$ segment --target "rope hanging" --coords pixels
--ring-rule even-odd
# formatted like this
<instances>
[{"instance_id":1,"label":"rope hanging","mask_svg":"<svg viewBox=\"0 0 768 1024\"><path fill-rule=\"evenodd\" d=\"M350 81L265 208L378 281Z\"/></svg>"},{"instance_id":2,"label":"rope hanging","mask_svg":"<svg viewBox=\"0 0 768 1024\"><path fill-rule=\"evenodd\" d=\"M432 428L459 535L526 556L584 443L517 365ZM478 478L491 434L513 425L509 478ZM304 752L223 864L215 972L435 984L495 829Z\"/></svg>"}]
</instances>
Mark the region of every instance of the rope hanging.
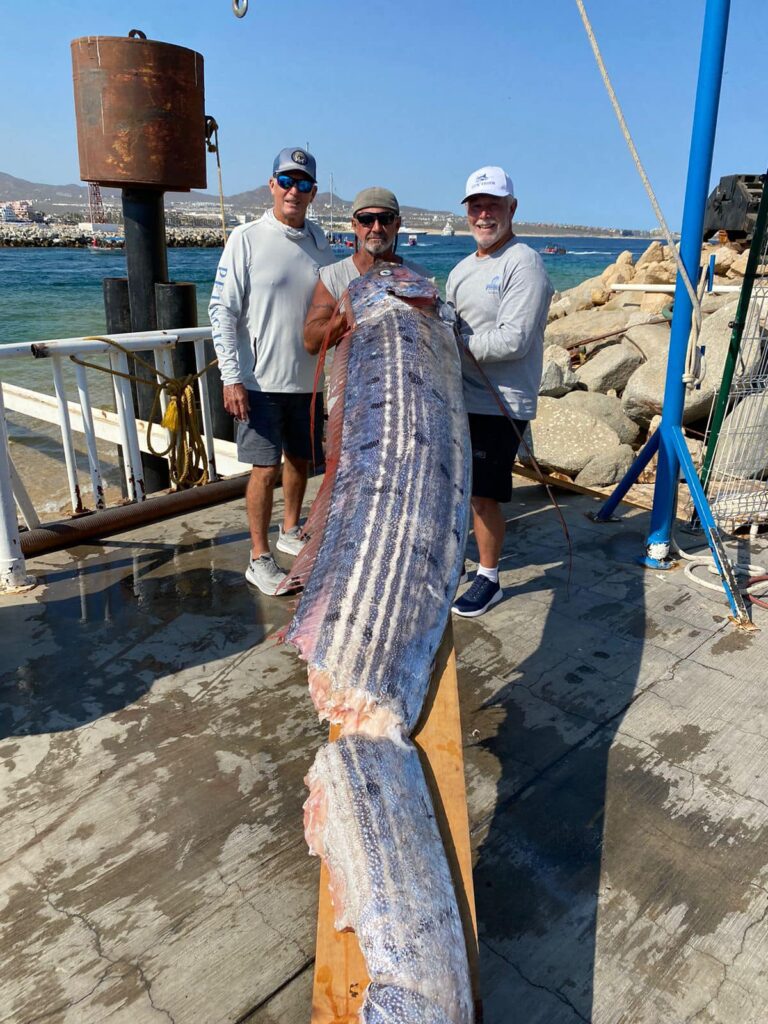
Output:
<instances>
[{"instance_id":1,"label":"rope hanging","mask_svg":"<svg viewBox=\"0 0 768 1024\"><path fill-rule=\"evenodd\" d=\"M218 361L214 359L200 371L178 378L168 376L137 354L110 338L102 336L94 336L84 339L104 342L121 352L149 371L152 377L142 377L85 361L73 355L69 359L83 367L97 370L140 384L149 385L154 388L154 398L147 425L147 447L153 455L168 459L170 481L176 488L182 489L205 484L209 479L206 447L200 427L193 384ZM169 432L171 438L164 449L156 449L152 442L152 428L158 424ZM167 398L166 410L160 420L159 416L163 393Z\"/></svg>"},{"instance_id":2,"label":"rope hanging","mask_svg":"<svg viewBox=\"0 0 768 1024\"><path fill-rule=\"evenodd\" d=\"M654 191L636 148L606 68L591 24L582 0L575 0L578 9L604 84L626 142L657 219L676 262L680 275L692 304L695 324L695 337L697 340L701 325L702 315L700 302L663 214Z\"/></svg>"},{"instance_id":3,"label":"rope hanging","mask_svg":"<svg viewBox=\"0 0 768 1024\"><path fill-rule=\"evenodd\" d=\"M224 203L223 184L220 156L220 149L218 137L218 125L216 121L212 116L208 115L205 120L206 143L208 152L215 153L217 166L219 193L219 200L223 239L224 244L226 247L227 235Z\"/></svg>"}]
</instances>

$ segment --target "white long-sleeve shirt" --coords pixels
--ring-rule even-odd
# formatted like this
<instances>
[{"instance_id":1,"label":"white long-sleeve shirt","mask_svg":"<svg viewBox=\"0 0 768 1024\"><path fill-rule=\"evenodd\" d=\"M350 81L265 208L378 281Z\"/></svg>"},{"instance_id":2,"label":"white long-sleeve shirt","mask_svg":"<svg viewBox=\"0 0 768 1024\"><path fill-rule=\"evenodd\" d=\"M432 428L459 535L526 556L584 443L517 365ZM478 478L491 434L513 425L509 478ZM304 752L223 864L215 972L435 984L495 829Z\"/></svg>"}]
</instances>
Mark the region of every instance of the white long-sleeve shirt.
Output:
<instances>
[{"instance_id":1,"label":"white long-sleeve shirt","mask_svg":"<svg viewBox=\"0 0 768 1024\"><path fill-rule=\"evenodd\" d=\"M460 318L460 329L470 351L501 395L516 419L531 419L535 417L543 362L543 336L553 289L540 256L528 246L514 239L489 256L480 257L473 253L464 259L451 271L446 286L446 297ZM466 358L463 365L465 401L468 412L493 415L503 414L474 365Z\"/></svg>"},{"instance_id":2,"label":"white long-sleeve shirt","mask_svg":"<svg viewBox=\"0 0 768 1024\"><path fill-rule=\"evenodd\" d=\"M223 384L243 383L250 390L270 392L312 393L317 357L307 354L303 342L303 325L321 266L334 262L335 258L320 228L308 221L302 229L293 228L278 221L270 210L255 222L237 227L229 237L220 260L209 306L209 314Z\"/></svg>"}]
</instances>

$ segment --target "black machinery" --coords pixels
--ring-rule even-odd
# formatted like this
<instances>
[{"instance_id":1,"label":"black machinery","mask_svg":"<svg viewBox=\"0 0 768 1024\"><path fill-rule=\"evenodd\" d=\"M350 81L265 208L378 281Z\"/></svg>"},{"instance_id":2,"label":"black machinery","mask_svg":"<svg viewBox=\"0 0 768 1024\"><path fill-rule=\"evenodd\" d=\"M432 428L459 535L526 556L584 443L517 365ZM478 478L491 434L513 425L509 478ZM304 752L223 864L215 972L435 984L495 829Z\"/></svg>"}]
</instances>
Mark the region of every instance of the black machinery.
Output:
<instances>
[{"instance_id":1,"label":"black machinery","mask_svg":"<svg viewBox=\"0 0 768 1024\"><path fill-rule=\"evenodd\" d=\"M703 232L703 241L707 240L717 232L724 231L729 242L743 242L746 249L751 241L766 175L742 174L723 176L708 198L705 213Z\"/></svg>"}]
</instances>

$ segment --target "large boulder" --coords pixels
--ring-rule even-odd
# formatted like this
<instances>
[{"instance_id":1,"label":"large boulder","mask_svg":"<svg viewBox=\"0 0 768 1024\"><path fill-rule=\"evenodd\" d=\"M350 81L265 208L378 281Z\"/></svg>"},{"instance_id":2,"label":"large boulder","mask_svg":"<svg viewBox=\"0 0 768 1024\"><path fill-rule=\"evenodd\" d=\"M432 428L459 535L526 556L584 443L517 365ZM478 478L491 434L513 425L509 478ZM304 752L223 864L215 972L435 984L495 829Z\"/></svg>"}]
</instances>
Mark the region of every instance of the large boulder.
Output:
<instances>
[{"instance_id":1,"label":"large boulder","mask_svg":"<svg viewBox=\"0 0 768 1024\"><path fill-rule=\"evenodd\" d=\"M579 311L550 323L546 326L544 342L545 346L558 345L564 348L578 346L597 336L601 336L613 331L619 334L627 327L629 316L622 310L608 310L602 308Z\"/></svg>"},{"instance_id":2,"label":"large boulder","mask_svg":"<svg viewBox=\"0 0 768 1024\"><path fill-rule=\"evenodd\" d=\"M539 464L546 469L555 470L572 475L579 473L596 454L609 454L620 445L618 434L603 421L560 400L544 397L539 400L537 418L530 423L526 436L526 440ZM523 451L520 456L522 463L529 461L527 452Z\"/></svg>"},{"instance_id":3,"label":"large boulder","mask_svg":"<svg viewBox=\"0 0 768 1024\"><path fill-rule=\"evenodd\" d=\"M592 292L596 289L602 289L604 284L600 275L587 279L572 288L562 291L557 301L558 308L564 308L569 315L582 310L590 309L592 305Z\"/></svg>"},{"instance_id":4,"label":"large boulder","mask_svg":"<svg viewBox=\"0 0 768 1024\"><path fill-rule=\"evenodd\" d=\"M579 386L579 381L571 366L570 354L564 349L557 346L550 346L544 350L543 367L539 395L557 398L566 394L574 388Z\"/></svg>"},{"instance_id":5,"label":"large boulder","mask_svg":"<svg viewBox=\"0 0 768 1024\"><path fill-rule=\"evenodd\" d=\"M645 359L636 347L623 343L607 345L598 349L590 359L576 370L576 379L590 391L597 392L606 392L610 390L623 391L630 377Z\"/></svg>"},{"instance_id":6,"label":"large boulder","mask_svg":"<svg viewBox=\"0 0 768 1024\"><path fill-rule=\"evenodd\" d=\"M664 247L660 241L653 241L641 256L637 260L635 266L638 271L642 268L652 263L660 262L665 259Z\"/></svg>"},{"instance_id":7,"label":"large boulder","mask_svg":"<svg viewBox=\"0 0 768 1024\"><path fill-rule=\"evenodd\" d=\"M640 302L640 311L651 316L659 315L664 309L668 305L672 302L672 295L662 293L644 292Z\"/></svg>"},{"instance_id":8,"label":"large boulder","mask_svg":"<svg viewBox=\"0 0 768 1024\"><path fill-rule=\"evenodd\" d=\"M645 265L636 272L634 282L638 284L670 285L675 282L677 271L675 263L664 261L666 262L656 262Z\"/></svg>"},{"instance_id":9,"label":"large boulder","mask_svg":"<svg viewBox=\"0 0 768 1024\"><path fill-rule=\"evenodd\" d=\"M629 380L622 397L622 404L626 415L635 422L646 427L655 415L660 415L663 404L667 366L667 359L662 356L655 356L638 368ZM683 423L689 423L706 416L711 405L713 392L708 386L697 390L686 390L684 402Z\"/></svg>"},{"instance_id":10,"label":"large boulder","mask_svg":"<svg viewBox=\"0 0 768 1024\"><path fill-rule=\"evenodd\" d=\"M704 318L699 338L699 345L705 349L704 372L698 389L686 390L683 417L683 423L689 423L706 416L721 380L732 330L729 324L733 320L738 302L738 297L732 297L731 301L724 305L714 313ZM632 375L625 389L622 399L625 413L636 422L646 426L653 417L661 412L666 376L666 357L658 354L653 356ZM751 357L753 362L760 357L756 351Z\"/></svg>"},{"instance_id":11,"label":"large boulder","mask_svg":"<svg viewBox=\"0 0 768 1024\"><path fill-rule=\"evenodd\" d=\"M604 487L618 483L628 471L634 458L634 451L629 445L623 444L614 450L595 455L575 478L575 483L585 487Z\"/></svg>"},{"instance_id":12,"label":"large boulder","mask_svg":"<svg viewBox=\"0 0 768 1024\"><path fill-rule=\"evenodd\" d=\"M565 395L561 401L571 407L596 417L604 422L615 431L621 443L631 445L637 441L640 431L639 426L625 415L620 398L592 391L574 390Z\"/></svg>"},{"instance_id":13,"label":"large boulder","mask_svg":"<svg viewBox=\"0 0 768 1024\"><path fill-rule=\"evenodd\" d=\"M724 418L711 472L712 480L727 473L727 478L747 479L756 477L762 478L768 466L768 405L763 394L752 394L744 397L738 405Z\"/></svg>"},{"instance_id":14,"label":"large boulder","mask_svg":"<svg viewBox=\"0 0 768 1024\"><path fill-rule=\"evenodd\" d=\"M626 340L648 360L654 356L659 355L666 357L669 348L670 332L669 322L658 324L642 324L633 326L627 329L624 336Z\"/></svg>"}]
</instances>

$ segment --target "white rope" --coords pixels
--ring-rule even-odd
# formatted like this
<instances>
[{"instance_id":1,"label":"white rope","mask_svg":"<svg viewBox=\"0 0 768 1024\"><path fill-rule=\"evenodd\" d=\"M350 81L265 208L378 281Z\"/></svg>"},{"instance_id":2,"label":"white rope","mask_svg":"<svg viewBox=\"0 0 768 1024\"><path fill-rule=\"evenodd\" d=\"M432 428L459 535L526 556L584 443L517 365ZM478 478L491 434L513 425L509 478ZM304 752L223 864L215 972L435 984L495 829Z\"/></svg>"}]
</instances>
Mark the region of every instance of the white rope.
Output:
<instances>
[{"instance_id":1,"label":"white rope","mask_svg":"<svg viewBox=\"0 0 768 1024\"><path fill-rule=\"evenodd\" d=\"M678 250L640 158L625 120L606 68L588 16L582 0L575 0L579 12L605 86L618 121L634 162L649 198L658 222L666 238L691 301L695 320L697 338L701 323L701 305Z\"/></svg>"},{"instance_id":2,"label":"white rope","mask_svg":"<svg viewBox=\"0 0 768 1024\"><path fill-rule=\"evenodd\" d=\"M699 567L705 567L710 574L720 576L714 558L708 553L701 553L697 554L684 551L677 543L673 535L670 545L674 553L687 562L684 572L687 577L700 586L721 593L723 588L720 579L717 583L711 582L696 575L694 570ZM759 565L739 563L731 563L731 567L735 574L740 574L750 577L766 575L766 569ZM762 593L768 584L765 580L748 586L740 583L739 590L747 595Z\"/></svg>"},{"instance_id":3,"label":"white rope","mask_svg":"<svg viewBox=\"0 0 768 1024\"><path fill-rule=\"evenodd\" d=\"M689 335L685 366L682 381L688 390L692 390L701 383L706 372L706 364L702 350L698 344L698 340L701 324L693 318ZM708 276L708 269L704 267L701 273L697 295L700 304L705 290Z\"/></svg>"}]
</instances>

